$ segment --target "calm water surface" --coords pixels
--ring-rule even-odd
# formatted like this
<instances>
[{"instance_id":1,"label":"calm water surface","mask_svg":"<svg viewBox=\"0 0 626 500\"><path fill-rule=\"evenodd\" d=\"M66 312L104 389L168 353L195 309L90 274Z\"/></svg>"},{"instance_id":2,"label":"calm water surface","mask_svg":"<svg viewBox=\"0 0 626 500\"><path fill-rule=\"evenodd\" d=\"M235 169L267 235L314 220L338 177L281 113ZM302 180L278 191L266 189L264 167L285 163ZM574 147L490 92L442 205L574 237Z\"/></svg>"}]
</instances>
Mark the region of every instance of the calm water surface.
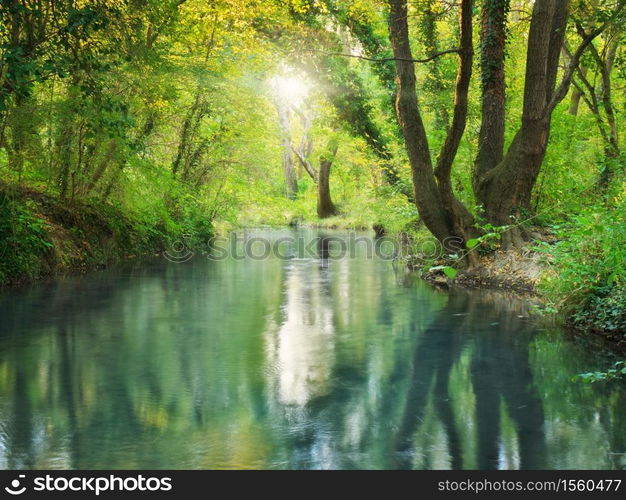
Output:
<instances>
[{"instance_id":1,"label":"calm water surface","mask_svg":"<svg viewBox=\"0 0 626 500\"><path fill-rule=\"evenodd\" d=\"M572 374L607 366L607 361L564 338L559 331L542 329L528 318L530 304L483 291L440 293L380 258L368 259L363 249L358 258L325 259L324 248L319 248L323 257L212 260L200 255L180 265L160 258L130 263L105 271L0 293L0 468L15 468L624 468L626 464L626 386L590 386L570 382ZM294 233L259 230L252 235L274 239ZM312 240L318 233L304 231L297 234Z\"/></svg>"}]
</instances>

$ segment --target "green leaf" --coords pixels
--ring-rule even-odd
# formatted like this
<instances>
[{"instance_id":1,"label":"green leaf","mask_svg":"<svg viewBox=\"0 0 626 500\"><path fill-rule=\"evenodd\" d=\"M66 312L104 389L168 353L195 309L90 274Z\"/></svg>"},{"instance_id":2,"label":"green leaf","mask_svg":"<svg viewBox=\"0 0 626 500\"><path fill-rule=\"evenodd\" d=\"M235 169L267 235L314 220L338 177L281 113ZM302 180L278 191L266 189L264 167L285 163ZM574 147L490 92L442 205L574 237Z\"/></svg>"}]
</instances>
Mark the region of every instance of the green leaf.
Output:
<instances>
[{"instance_id":1,"label":"green leaf","mask_svg":"<svg viewBox=\"0 0 626 500\"><path fill-rule=\"evenodd\" d=\"M450 278L451 279L455 279L456 275L457 277L458 271L454 268L449 266L445 266L443 269L444 274Z\"/></svg>"},{"instance_id":2,"label":"green leaf","mask_svg":"<svg viewBox=\"0 0 626 500\"><path fill-rule=\"evenodd\" d=\"M473 238L474 239L469 239L466 243L467 248L470 249L471 249L475 247L480 243L479 239Z\"/></svg>"}]
</instances>

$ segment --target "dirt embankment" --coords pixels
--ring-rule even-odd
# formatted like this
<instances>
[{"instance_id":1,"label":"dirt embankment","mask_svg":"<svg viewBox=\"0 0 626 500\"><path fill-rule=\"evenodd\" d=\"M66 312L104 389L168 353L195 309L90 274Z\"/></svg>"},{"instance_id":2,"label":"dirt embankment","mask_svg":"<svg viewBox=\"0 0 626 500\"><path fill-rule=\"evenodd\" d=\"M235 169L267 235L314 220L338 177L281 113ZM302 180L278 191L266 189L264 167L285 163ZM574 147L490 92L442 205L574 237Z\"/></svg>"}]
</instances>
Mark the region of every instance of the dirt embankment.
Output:
<instances>
[{"instance_id":1,"label":"dirt embankment","mask_svg":"<svg viewBox=\"0 0 626 500\"><path fill-rule=\"evenodd\" d=\"M538 290L539 283L549 266L545 260L545 256L527 248L505 251L499 250L482 257L479 265L469 270L459 270L454 280L449 279L441 270L424 272L421 275L423 279L438 287L449 289L459 286L465 288L474 288L496 293L528 299L535 305L540 306L546 305L546 297L541 295ZM574 316L563 311L556 312L543 317L545 321L565 327L572 338L590 344L590 348L604 350L619 355L626 355L626 338L622 331L593 328L577 323Z\"/></svg>"},{"instance_id":2,"label":"dirt embankment","mask_svg":"<svg viewBox=\"0 0 626 500\"><path fill-rule=\"evenodd\" d=\"M499 250L482 258L480 265L472 269L459 272L455 282L463 286L510 290L521 293L534 293L546 265L541 262L541 255L526 248L506 251Z\"/></svg>"},{"instance_id":3,"label":"dirt embankment","mask_svg":"<svg viewBox=\"0 0 626 500\"><path fill-rule=\"evenodd\" d=\"M63 200L28 187L0 184L0 269L0 285L15 285L61 274L81 272L106 266L113 262L138 255L159 251L163 246L163 236L156 230L147 229L112 204Z\"/></svg>"},{"instance_id":4,"label":"dirt embankment","mask_svg":"<svg viewBox=\"0 0 626 500\"><path fill-rule=\"evenodd\" d=\"M452 284L469 288L476 288L509 291L527 295L536 293L536 288L545 268L546 263L542 261L542 255L527 248L507 250L497 250L487 255L482 256L479 264L469 269L459 269L454 280L447 277L439 265L437 270L421 272L422 277L427 281L435 285L445 287L451 286ZM408 265L413 270L419 270L420 265Z\"/></svg>"}]
</instances>

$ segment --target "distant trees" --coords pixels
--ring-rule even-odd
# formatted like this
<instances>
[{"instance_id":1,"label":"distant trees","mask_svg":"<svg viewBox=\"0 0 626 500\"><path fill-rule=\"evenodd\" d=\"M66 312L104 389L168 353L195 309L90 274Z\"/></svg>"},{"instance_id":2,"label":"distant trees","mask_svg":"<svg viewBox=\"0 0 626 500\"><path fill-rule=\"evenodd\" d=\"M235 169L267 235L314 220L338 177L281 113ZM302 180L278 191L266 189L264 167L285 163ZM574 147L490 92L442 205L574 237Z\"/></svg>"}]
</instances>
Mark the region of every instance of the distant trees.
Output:
<instances>
[{"instance_id":1,"label":"distant trees","mask_svg":"<svg viewBox=\"0 0 626 500\"><path fill-rule=\"evenodd\" d=\"M276 96L275 101L278 116L278 120L281 137L282 159L282 164L285 183L286 196L290 199L296 199L298 188L296 173L294 167L294 162L292 148L290 120L290 114L289 103L284 101L284 96Z\"/></svg>"},{"instance_id":2,"label":"distant trees","mask_svg":"<svg viewBox=\"0 0 626 500\"><path fill-rule=\"evenodd\" d=\"M173 199L211 199L221 208L246 200L245 186L266 184L297 199L299 175L306 170L315 185L321 217L338 212L329 185L346 193L373 192L404 203L405 197L414 202L427 228L453 252L481 233L477 220L501 226L533 217L532 197L550 137L552 113L573 83L570 112L595 119L604 156L597 186L605 192L623 167L620 132L623 98L624 0L589 0L573 3L562 0L493 0L448 2L391 0L383 3L336 0L269 2L179 0L59 2L24 0L5 0L0 11L0 168L4 176L42 186L68 202L81 198L115 201L131 195L142 200L167 199L167 212L184 213ZM264 83L285 64L305 74L328 108L323 129L308 133L316 142L294 140L299 131L291 104L277 100L277 120ZM520 227L505 234L506 244L521 245L528 235ZM364 154L348 177L343 164L349 150ZM403 217L415 217L415 208L402 206ZM516 55L506 58L513 42ZM526 59L517 55L526 48Z\"/></svg>"},{"instance_id":3,"label":"distant trees","mask_svg":"<svg viewBox=\"0 0 626 500\"><path fill-rule=\"evenodd\" d=\"M311 178L317 187L317 213L319 218L327 218L338 214L338 210L332 200L330 188L330 178L331 168L337 154L339 147L339 142L337 137L331 136L325 149L319 156L319 170L310 161L313 151L313 141L308 136L307 117L300 111L304 124L304 134L299 148L292 148L295 155L303 168Z\"/></svg>"},{"instance_id":4,"label":"distant trees","mask_svg":"<svg viewBox=\"0 0 626 500\"><path fill-rule=\"evenodd\" d=\"M286 194L289 199L295 199L298 192L298 179L301 174L297 175L294 166L294 157L300 166L300 172L305 171L316 186L317 192L317 213L319 218L327 218L338 214L338 210L332 200L330 188L330 177L331 169L339 148L339 140L335 133L331 133L324 148L318 155L319 168L314 165L315 141L311 134L314 117L310 111L306 109L304 103L289 102L288 96L277 94L274 99L278 115L279 127L281 138L281 146L283 170L285 179ZM292 126L291 115L295 115L300 119L301 137L297 147L292 140ZM280 92L281 84L276 85L276 91ZM297 80L293 80L290 85L297 85Z\"/></svg>"},{"instance_id":5,"label":"distant trees","mask_svg":"<svg viewBox=\"0 0 626 500\"><path fill-rule=\"evenodd\" d=\"M615 71L618 49L624 38L625 34L623 26L613 22L597 39L590 43L584 55L584 63L578 66L572 80L574 88L571 99L570 112L575 115L581 99L594 117L604 145L604 162L598 181L598 185L602 191L606 191L615 173L617 160L621 154L618 121L619 113L616 108L612 89L614 85L613 78ZM578 40L585 40L589 35L590 28L585 27L581 20L576 20L575 29ZM564 43L564 52L567 58L571 60L572 54L569 44ZM607 15L600 10L593 13L600 16Z\"/></svg>"}]
</instances>

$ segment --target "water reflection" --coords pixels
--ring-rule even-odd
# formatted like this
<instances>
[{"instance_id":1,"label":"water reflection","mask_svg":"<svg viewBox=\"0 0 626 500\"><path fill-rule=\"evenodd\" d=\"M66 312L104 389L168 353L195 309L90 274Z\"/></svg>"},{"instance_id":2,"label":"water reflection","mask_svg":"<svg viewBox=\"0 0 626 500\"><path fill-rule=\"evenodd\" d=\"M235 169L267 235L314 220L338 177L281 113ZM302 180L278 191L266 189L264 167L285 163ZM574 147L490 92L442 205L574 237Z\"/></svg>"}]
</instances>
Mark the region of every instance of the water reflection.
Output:
<instances>
[{"instance_id":1,"label":"water reflection","mask_svg":"<svg viewBox=\"0 0 626 500\"><path fill-rule=\"evenodd\" d=\"M156 260L136 262L105 272L0 294L0 467L13 468L624 468L626 391L623 385L587 386L570 383L571 374L601 366L597 357L569 342L556 331L538 331L528 316L528 303L485 292L439 293L409 275L400 280L389 262L363 259L331 259L334 232L317 239L318 258L282 260L209 262L201 259L178 265ZM280 238L284 233L268 232L265 237Z\"/></svg>"},{"instance_id":2,"label":"water reflection","mask_svg":"<svg viewBox=\"0 0 626 500\"><path fill-rule=\"evenodd\" d=\"M474 465L481 469L518 468L544 468L545 448L543 404L537 394L532 372L530 368L528 348L532 330L529 322L508 311L503 314L495 305L503 298L491 297L488 308L466 293L453 293L444 308L438 312L433 322L425 331L416 346L412 364L411 384L406 399L406 405L397 440L397 447L400 454L399 467L411 467L414 459L410 452L414 447L415 435L430 404L444 435L449 461L445 467L460 469L468 458L460 437L475 425L477 445ZM467 355L470 367L467 381L475 400L473 421L458 424L453 403L455 395L451 382L452 370L458 365L463 354ZM508 450L503 440L501 421L509 417L518 435L513 450ZM420 466L430 468L435 457L422 454ZM470 407L458 409L465 413L473 411Z\"/></svg>"},{"instance_id":3,"label":"water reflection","mask_svg":"<svg viewBox=\"0 0 626 500\"><path fill-rule=\"evenodd\" d=\"M332 303L329 291L330 277L328 271L327 257L321 257L319 265L315 262L309 261L305 263L295 261L287 265L285 273L285 297L282 312L283 317L281 325L276 329L275 325L270 325L267 336L269 363L278 379L278 399L282 404L303 406L313 398L328 393L334 364L334 321Z\"/></svg>"}]
</instances>

